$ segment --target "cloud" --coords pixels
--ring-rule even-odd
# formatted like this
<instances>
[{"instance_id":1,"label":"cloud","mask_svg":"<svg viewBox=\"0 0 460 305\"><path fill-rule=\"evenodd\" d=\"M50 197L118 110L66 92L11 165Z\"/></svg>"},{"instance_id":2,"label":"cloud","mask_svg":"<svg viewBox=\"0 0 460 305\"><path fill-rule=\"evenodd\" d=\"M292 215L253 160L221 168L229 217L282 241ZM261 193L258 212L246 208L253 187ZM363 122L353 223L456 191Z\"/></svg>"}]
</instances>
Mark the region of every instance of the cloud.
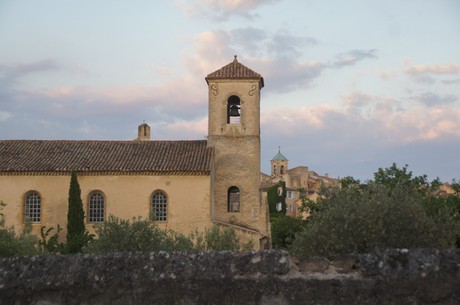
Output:
<instances>
[{"instance_id":1,"label":"cloud","mask_svg":"<svg viewBox=\"0 0 460 305\"><path fill-rule=\"evenodd\" d=\"M453 95L449 95L441 96L432 92L425 92L421 94L417 96L415 96L410 98L426 106L431 107L439 106L444 105L450 104L458 100L458 98L457 97Z\"/></svg>"},{"instance_id":2,"label":"cloud","mask_svg":"<svg viewBox=\"0 0 460 305\"><path fill-rule=\"evenodd\" d=\"M420 75L426 74L447 75L455 75L460 73L460 64L444 64L422 65L411 65L410 62L409 60L406 64L410 65L409 67L405 69L405 73L415 76Z\"/></svg>"},{"instance_id":3,"label":"cloud","mask_svg":"<svg viewBox=\"0 0 460 305\"><path fill-rule=\"evenodd\" d=\"M287 32L283 31L278 31L273 37L267 46L267 53L277 56L299 57L303 52L306 47L313 46L317 44L317 40L311 37L304 36L292 35Z\"/></svg>"},{"instance_id":4,"label":"cloud","mask_svg":"<svg viewBox=\"0 0 460 305\"><path fill-rule=\"evenodd\" d=\"M280 0L176 0L176 4L180 10L181 10L186 14L194 17L209 18L218 21L224 21L233 16L238 16L251 19L258 15L250 13L263 5L273 4Z\"/></svg>"},{"instance_id":5,"label":"cloud","mask_svg":"<svg viewBox=\"0 0 460 305\"><path fill-rule=\"evenodd\" d=\"M304 52L305 48L316 44L315 39L305 36L295 36L283 31L272 35L264 30L253 28L240 28L229 31L209 31L198 34L194 38L194 56L190 56L185 59L185 64L191 75L206 75L216 70L219 62L223 66L233 61L233 55L237 54L239 61L262 75L269 85L265 90L285 92L299 89L309 85L321 74L326 65L317 61L307 61L301 60L301 56Z\"/></svg>"},{"instance_id":6,"label":"cloud","mask_svg":"<svg viewBox=\"0 0 460 305\"><path fill-rule=\"evenodd\" d=\"M387 81L393 81L398 80L398 71L394 70L396 69L378 69L376 70L376 74L380 76L383 79Z\"/></svg>"},{"instance_id":7,"label":"cloud","mask_svg":"<svg viewBox=\"0 0 460 305\"><path fill-rule=\"evenodd\" d=\"M332 141L334 147L357 145L371 145L378 142L378 146L399 143L438 138L444 135L449 135L460 139L460 109L448 107L428 108L411 108L405 109L401 107L401 102L389 97L374 96L360 92L351 92L341 97L342 103L338 106L327 104L317 106L303 107L299 109L287 108L281 108L262 111L262 122L274 138L280 137L317 139L316 146L323 141Z\"/></svg>"},{"instance_id":8,"label":"cloud","mask_svg":"<svg viewBox=\"0 0 460 305\"><path fill-rule=\"evenodd\" d=\"M365 177L369 178L371 173L379 167L390 166L392 162L414 166L434 179L439 173L439 169L432 165L434 157L447 159L438 165L450 164L453 168L443 171L449 175L441 177L448 180L458 175L458 162L452 149L460 150L460 109L451 107L418 107L405 108L401 107L402 102L389 97L372 95L365 92L350 92L341 96L340 105L326 104L308 106L300 108L280 107L276 109L261 109L262 153L263 167L266 171L270 160L276 153L277 147L281 146L283 154L290 160L290 167L308 165L310 169L322 173L329 173L333 176L357 175L357 178Z\"/></svg>"},{"instance_id":9,"label":"cloud","mask_svg":"<svg viewBox=\"0 0 460 305\"><path fill-rule=\"evenodd\" d=\"M12 114L10 112L0 111L0 121L5 121L12 117Z\"/></svg>"},{"instance_id":10,"label":"cloud","mask_svg":"<svg viewBox=\"0 0 460 305\"><path fill-rule=\"evenodd\" d=\"M207 106L206 85L203 79L185 76L168 80L155 86L108 86L104 87L72 86L32 89L19 87L11 83L0 82L0 138L29 138L48 139L65 137L70 139L93 138L133 138L135 134L135 128L143 119L163 128L168 125L180 121L193 121L206 115ZM26 64L10 70L15 72L8 75L17 77L36 71L46 71L48 66L54 66L42 60L41 64ZM10 120L13 115L16 120Z\"/></svg>"},{"instance_id":11,"label":"cloud","mask_svg":"<svg viewBox=\"0 0 460 305\"><path fill-rule=\"evenodd\" d=\"M453 79L449 80L442 80L442 84L443 83L447 85L451 85L460 84L460 79Z\"/></svg>"},{"instance_id":12,"label":"cloud","mask_svg":"<svg viewBox=\"0 0 460 305\"><path fill-rule=\"evenodd\" d=\"M375 49L372 49L368 50L352 50L344 53L338 54L334 60L332 61L331 66L337 68L341 68L341 67L354 65L360 61L367 58L377 58L377 56L375 55L377 51Z\"/></svg>"},{"instance_id":13,"label":"cloud","mask_svg":"<svg viewBox=\"0 0 460 305\"><path fill-rule=\"evenodd\" d=\"M47 71L60 69L61 67L57 62L51 59L47 59L39 61L24 64L4 65L0 65L0 78L4 81L15 79L22 76L32 73Z\"/></svg>"},{"instance_id":14,"label":"cloud","mask_svg":"<svg viewBox=\"0 0 460 305\"><path fill-rule=\"evenodd\" d=\"M189 138L204 139L208 132L208 118L207 116L200 118L194 120L180 120L166 126L165 127L165 132L167 136L172 135L178 136L179 135L183 138Z\"/></svg>"},{"instance_id":15,"label":"cloud","mask_svg":"<svg viewBox=\"0 0 460 305\"><path fill-rule=\"evenodd\" d=\"M223 65L229 63L232 59L236 52L235 50L231 48L231 36L225 31L218 30L220 31L208 31L197 34L193 40L193 49L191 53L195 55L185 57L184 62L187 69L191 74L204 76L216 70L216 66L220 63Z\"/></svg>"},{"instance_id":16,"label":"cloud","mask_svg":"<svg viewBox=\"0 0 460 305\"><path fill-rule=\"evenodd\" d=\"M252 59L256 67L259 66L260 68L258 72L262 74L265 80L265 83L270 85L265 89L268 91L287 92L305 88L312 84L314 80L318 78L326 67L323 63L316 61L305 61L295 60L288 58L278 58L273 58Z\"/></svg>"}]
</instances>

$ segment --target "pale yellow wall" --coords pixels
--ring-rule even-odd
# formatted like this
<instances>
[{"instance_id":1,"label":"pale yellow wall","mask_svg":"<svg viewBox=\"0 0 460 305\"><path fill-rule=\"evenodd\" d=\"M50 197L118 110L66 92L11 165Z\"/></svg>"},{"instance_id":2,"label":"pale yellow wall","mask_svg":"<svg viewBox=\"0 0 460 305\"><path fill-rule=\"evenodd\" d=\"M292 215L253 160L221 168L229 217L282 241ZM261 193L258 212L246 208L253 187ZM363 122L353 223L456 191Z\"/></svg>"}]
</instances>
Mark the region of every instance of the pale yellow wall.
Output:
<instances>
[{"instance_id":1,"label":"pale yellow wall","mask_svg":"<svg viewBox=\"0 0 460 305\"><path fill-rule=\"evenodd\" d=\"M86 216L87 212L88 197L91 191L98 190L105 194L106 217L111 214L121 218L129 219L139 216L145 219L150 215L150 205L152 193L156 190L163 190L168 195L168 221L158 223L161 228L169 228L187 234L196 228L200 230L211 226L210 213L210 176L160 176L138 175L113 175L85 176L79 175L78 179L80 184L82 198ZM7 226L14 225L18 231L23 227L23 213L24 195L29 191L33 190L40 193L42 200L42 220L40 224L33 224L34 233L38 233L42 225L56 227L58 223L65 229L67 221L67 205L70 176L0 176L0 200L7 204L4 210ZM92 230L92 225L88 224L88 229ZM60 235L65 236L65 231Z\"/></svg>"}]
</instances>

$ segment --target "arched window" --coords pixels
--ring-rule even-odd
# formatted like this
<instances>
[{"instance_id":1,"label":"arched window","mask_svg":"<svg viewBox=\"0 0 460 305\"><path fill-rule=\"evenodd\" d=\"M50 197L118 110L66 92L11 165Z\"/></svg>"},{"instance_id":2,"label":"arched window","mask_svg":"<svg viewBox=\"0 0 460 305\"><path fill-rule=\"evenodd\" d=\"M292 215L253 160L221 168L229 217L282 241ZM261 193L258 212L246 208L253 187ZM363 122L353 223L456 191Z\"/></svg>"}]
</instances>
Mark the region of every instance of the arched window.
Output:
<instances>
[{"instance_id":1,"label":"arched window","mask_svg":"<svg viewBox=\"0 0 460 305\"><path fill-rule=\"evenodd\" d=\"M228 212L239 212L240 210L240 192L238 188L239 187L233 186L228 189Z\"/></svg>"},{"instance_id":2,"label":"arched window","mask_svg":"<svg viewBox=\"0 0 460 305\"><path fill-rule=\"evenodd\" d=\"M90 193L89 202L89 209L88 207L89 213L89 223L100 223L104 221L105 209L105 201L104 196L101 192L97 191Z\"/></svg>"},{"instance_id":3,"label":"arched window","mask_svg":"<svg viewBox=\"0 0 460 305\"><path fill-rule=\"evenodd\" d=\"M277 173L277 168L275 164L273 167L273 173L275 177Z\"/></svg>"},{"instance_id":4,"label":"arched window","mask_svg":"<svg viewBox=\"0 0 460 305\"><path fill-rule=\"evenodd\" d=\"M41 222L41 199L40 195L36 192L35 191L31 191L26 194L24 205L24 219L26 222L39 223Z\"/></svg>"},{"instance_id":5,"label":"arched window","mask_svg":"<svg viewBox=\"0 0 460 305\"><path fill-rule=\"evenodd\" d=\"M227 107L227 123L230 124L240 124L240 115L241 117L240 109L241 111L240 104L240 99L237 95L233 95L228 98Z\"/></svg>"},{"instance_id":6,"label":"arched window","mask_svg":"<svg viewBox=\"0 0 460 305\"><path fill-rule=\"evenodd\" d=\"M285 166L281 165L280 170L280 174L283 175L284 173L284 167Z\"/></svg>"},{"instance_id":7,"label":"arched window","mask_svg":"<svg viewBox=\"0 0 460 305\"><path fill-rule=\"evenodd\" d=\"M151 205L152 213L152 220L157 221L166 221L167 219L167 198L166 194L162 191L156 191L153 193L152 200L152 207Z\"/></svg>"}]
</instances>

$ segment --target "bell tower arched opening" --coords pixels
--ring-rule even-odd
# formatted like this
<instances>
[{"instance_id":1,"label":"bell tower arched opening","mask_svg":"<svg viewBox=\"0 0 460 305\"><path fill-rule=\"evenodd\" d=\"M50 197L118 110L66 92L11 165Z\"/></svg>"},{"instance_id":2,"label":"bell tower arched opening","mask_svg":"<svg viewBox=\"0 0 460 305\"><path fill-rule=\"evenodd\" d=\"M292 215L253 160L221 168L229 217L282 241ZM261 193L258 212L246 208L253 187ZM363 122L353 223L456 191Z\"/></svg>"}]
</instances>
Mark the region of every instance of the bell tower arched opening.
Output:
<instances>
[{"instance_id":1,"label":"bell tower arched opening","mask_svg":"<svg viewBox=\"0 0 460 305\"><path fill-rule=\"evenodd\" d=\"M228 98L227 103L227 123L230 124L240 124L241 110L240 103L240 99L237 95L233 95Z\"/></svg>"}]
</instances>

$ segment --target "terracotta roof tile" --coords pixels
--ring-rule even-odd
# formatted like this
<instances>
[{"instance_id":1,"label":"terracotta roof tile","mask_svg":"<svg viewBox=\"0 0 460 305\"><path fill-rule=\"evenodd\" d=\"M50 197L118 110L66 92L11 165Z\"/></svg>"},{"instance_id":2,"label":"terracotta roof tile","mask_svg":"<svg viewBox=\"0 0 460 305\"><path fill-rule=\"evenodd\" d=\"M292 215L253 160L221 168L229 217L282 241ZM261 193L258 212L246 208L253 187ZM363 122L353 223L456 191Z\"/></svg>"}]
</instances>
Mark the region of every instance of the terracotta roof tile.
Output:
<instances>
[{"instance_id":1,"label":"terracotta roof tile","mask_svg":"<svg viewBox=\"0 0 460 305\"><path fill-rule=\"evenodd\" d=\"M206 81L214 79L253 79L260 80L261 87L265 86L264 85L264 81L262 76L244 65L238 62L236 55L234 60L230 63L223 67L206 76Z\"/></svg>"},{"instance_id":2,"label":"terracotta roof tile","mask_svg":"<svg viewBox=\"0 0 460 305\"><path fill-rule=\"evenodd\" d=\"M207 148L207 140L187 141L82 141L59 140L1 140L0 145L0 173L41 172L69 172L73 170L80 172L147 172L159 174L210 174L211 162L213 152L212 148Z\"/></svg>"}]
</instances>

